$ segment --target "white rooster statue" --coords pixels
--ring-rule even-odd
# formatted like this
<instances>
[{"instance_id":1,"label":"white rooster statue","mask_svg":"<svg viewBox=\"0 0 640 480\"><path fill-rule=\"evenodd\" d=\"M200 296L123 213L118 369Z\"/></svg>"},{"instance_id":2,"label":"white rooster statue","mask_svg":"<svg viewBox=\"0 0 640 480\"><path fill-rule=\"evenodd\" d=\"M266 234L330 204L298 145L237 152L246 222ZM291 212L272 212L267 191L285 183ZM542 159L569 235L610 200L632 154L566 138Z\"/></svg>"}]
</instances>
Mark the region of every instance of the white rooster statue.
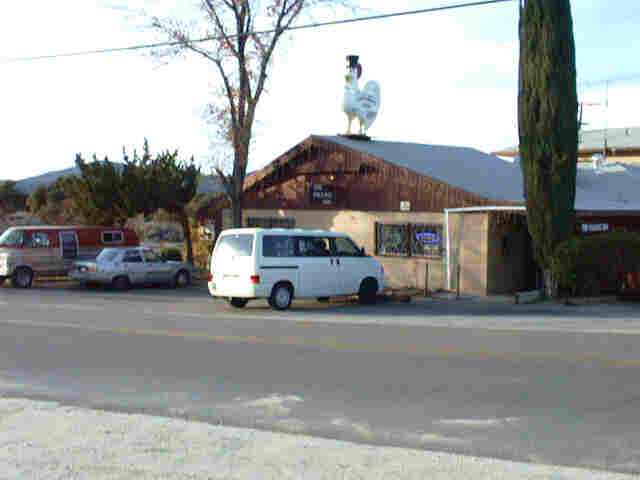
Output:
<instances>
[{"instance_id":1,"label":"white rooster statue","mask_svg":"<svg viewBox=\"0 0 640 480\"><path fill-rule=\"evenodd\" d=\"M347 73L345 77L346 82L344 92L343 109L348 118L348 124L347 135L351 135L351 125L354 118L358 118L360 126L359 134L364 136L369 128L376 118L380 105L380 86L378 82L369 80L362 91L358 86L358 80L362 73L362 67L358 62L358 56L352 55L347 57Z\"/></svg>"}]
</instances>

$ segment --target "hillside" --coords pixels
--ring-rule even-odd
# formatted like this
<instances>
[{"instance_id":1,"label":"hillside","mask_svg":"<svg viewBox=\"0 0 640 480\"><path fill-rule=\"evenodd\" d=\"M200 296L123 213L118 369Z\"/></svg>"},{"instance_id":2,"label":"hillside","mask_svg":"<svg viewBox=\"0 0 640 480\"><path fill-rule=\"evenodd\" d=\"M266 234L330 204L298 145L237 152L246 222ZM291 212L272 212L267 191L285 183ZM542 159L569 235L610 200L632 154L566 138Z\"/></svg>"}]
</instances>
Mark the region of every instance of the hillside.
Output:
<instances>
[{"instance_id":1,"label":"hillside","mask_svg":"<svg viewBox=\"0 0 640 480\"><path fill-rule=\"evenodd\" d=\"M80 173L77 167L48 172L40 175L16 181L16 189L30 196L35 190L41 186L48 186L54 183L60 177L71 175L77 175ZM198 189L198 193L215 193L224 191L222 185L217 175L201 175Z\"/></svg>"}]
</instances>

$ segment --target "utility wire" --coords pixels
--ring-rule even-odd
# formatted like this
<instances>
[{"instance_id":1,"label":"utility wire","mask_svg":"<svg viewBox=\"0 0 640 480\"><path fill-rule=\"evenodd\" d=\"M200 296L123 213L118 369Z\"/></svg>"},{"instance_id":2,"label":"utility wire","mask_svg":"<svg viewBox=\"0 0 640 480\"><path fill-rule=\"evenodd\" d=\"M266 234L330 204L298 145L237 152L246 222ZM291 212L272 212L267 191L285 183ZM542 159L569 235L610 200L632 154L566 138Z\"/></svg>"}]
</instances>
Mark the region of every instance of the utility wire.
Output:
<instances>
[{"instance_id":1,"label":"utility wire","mask_svg":"<svg viewBox=\"0 0 640 480\"><path fill-rule=\"evenodd\" d=\"M485 0L479 1L417 10L407 11L364 17L340 20L289 27L283 30L288 31L298 30L360 22L385 19L395 17L437 12L456 9L501 3L512 2L514 0ZM170 41L124 47L109 48L85 51L65 53L50 55L11 58L0 60L2 64L34 61L79 56L130 51L176 46L186 43L200 43L210 41L223 39L223 37L207 37L186 42L180 41ZM269 30L250 32L245 35L261 35L275 33L277 29L269 29ZM240 35L230 35L225 38L235 38Z\"/></svg>"}]
</instances>

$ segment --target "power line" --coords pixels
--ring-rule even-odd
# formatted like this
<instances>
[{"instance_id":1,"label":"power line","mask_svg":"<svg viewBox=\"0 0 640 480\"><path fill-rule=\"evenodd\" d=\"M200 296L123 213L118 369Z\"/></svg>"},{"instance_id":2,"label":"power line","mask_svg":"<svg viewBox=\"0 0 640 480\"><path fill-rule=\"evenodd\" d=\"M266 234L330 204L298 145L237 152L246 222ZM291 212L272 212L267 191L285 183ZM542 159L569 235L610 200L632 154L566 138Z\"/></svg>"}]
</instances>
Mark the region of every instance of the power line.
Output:
<instances>
[{"instance_id":1,"label":"power line","mask_svg":"<svg viewBox=\"0 0 640 480\"><path fill-rule=\"evenodd\" d=\"M288 27L284 31L289 31L339 25L360 22L386 19L395 17L437 12L463 8L481 6L500 3L513 2L513 0L485 0L479 1L424 9L400 12L348 19ZM122 47L108 48L93 50L38 56L9 58L0 61L3 64L53 59L65 57L69 57L122 52L176 46L186 43L181 41L168 41L162 42ZM187 43L199 43L216 40L221 40L223 37L206 37L199 39L193 40ZM259 35L275 33L277 29L270 29L268 30L251 32L245 35ZM230 35L225 38L235 38L239 35Z\"/></svg>"}]
</instances>

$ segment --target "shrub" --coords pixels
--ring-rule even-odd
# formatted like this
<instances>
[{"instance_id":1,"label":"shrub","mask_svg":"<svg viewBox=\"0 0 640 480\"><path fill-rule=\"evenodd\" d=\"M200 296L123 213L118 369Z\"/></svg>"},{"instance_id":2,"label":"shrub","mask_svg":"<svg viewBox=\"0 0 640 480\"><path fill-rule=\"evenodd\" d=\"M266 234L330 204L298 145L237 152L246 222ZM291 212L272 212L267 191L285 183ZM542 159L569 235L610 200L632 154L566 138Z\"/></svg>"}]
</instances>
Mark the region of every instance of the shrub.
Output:
<instances>
[{"instance_id":1,"label":"shrub","mask_svg":"<svg viewBox=\"0 0 640 480\"><path fill-rule=\"evenodd\" d=\"M552 258L551 267L558 281L560 290L571 295L599 295L602 291L609 292L618 292L621 286L624 273L640 271L640 234L615 232L598 234L584 237L573 237L558 245Z\"/></svg>"},{"instance_id":2,"label":"shrub","mask_svg":"<svg viewBox=\"0 0 640 480\"><path fill-rule=\"evenodd\" d=\"M160 251L160 254L163 260L176 261L182 261L182 255L181 251L177 248L165 248Z\"/></svg>"}]
</instances>

